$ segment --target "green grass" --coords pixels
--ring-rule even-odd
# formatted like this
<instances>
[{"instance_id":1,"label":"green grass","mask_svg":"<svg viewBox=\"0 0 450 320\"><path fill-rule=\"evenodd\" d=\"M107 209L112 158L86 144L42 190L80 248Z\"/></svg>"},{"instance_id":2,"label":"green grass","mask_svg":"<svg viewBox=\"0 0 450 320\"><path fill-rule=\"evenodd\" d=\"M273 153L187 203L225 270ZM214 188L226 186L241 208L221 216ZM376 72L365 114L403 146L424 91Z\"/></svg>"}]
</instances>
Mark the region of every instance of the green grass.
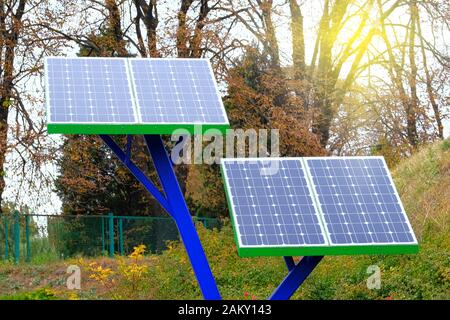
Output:
<instances>
[{"instance_id":1,"label":"green grass","mask_svg":"<svg viewBox=\"0 0 450 320\"><path fill-rule=\"evenodd\" d=\"M34 291L21 293L16 294L7 296L0 297L0 300L56 300L57 298L54 293L50 290L45 288L41 288Z\"/></svg>"},{"instance_id":2,"label":"green grass","mask_svg":"<svg viewBox=\"0 0 450 320\"><path fill-rule=\"evenodd\" d=\"M292 298L297 299L450 299L450 140L426 147L409 159L402 161L392 172L401 197L419 241L420 249L419 254L405 255L389 255L327 256L323 260ZM226 299L241 299L254 296L258 299L264 299L268 297L288 272L281 257L238 258L231 224L227 221L220 231L206 229L198 223L199 233L222 296ZM147 299L201 299L202 297L183 245L174 241L162 255L149 255L144 259L150 267L139 297ZM10 294L9 298L23 298L30 297L20 295L21 290L31 292L29 283L34 281L32 288L48 286L55 291L55 297L68 298L70 293L64 288L65 268L70 264L77 264L74 260L65 262L54 262L44 265L27 264L16 266L10 263L0 265L0 290L0 294ZM88 281L88 274L83 270L82 290L76 294L81 299L109 298L114 290L119 290L120 285L109 289ZM373 264L381 269L381 290L368 290L366 283L368 277L367 268ZM85 261L96 260L115 269L115 259L98 258ZM23 290L24 284L20 283L13 285L15 279L20 279L29 286ZM31 297L40 297L38 294Z\"/></svg>"},{"instance_id":3,"label":"green grass","mask_svg":"<svg viewBox=\"0 0 450 320\"><path fill-rule=\"evenodd\" d=\"M328 256L323 260L298 292L294 295L295 299L450 299L450 237L446 234L436 234L431 228L422 238L422 246L419 254L413 255L381 256ZM256 258L239 258L235 249L231 226L225 225L220 233L200 229L201 237L220 290L225 299L243 299L246 292L260 299L267 298L287 273L283 259L270 257ZM173 249L155 258L157 267L152 269L149 280L156 289L151 298L166 299L200 299L201 297L182 246L177 244ZM368 275L367 268L372 265L377 265L381 270L381 290L369 290L366 285Z\"/></svg>"}]
</instances>

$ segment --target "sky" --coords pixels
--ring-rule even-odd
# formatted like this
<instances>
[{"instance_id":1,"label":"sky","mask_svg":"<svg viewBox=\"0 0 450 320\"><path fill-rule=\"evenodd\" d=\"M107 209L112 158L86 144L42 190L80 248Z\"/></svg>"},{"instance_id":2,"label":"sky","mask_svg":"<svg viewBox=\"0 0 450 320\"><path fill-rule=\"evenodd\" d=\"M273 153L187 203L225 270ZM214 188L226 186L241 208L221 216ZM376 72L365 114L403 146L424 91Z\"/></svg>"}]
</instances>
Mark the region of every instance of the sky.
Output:
<instances>
[{"instance_id":1,"label":"sky","mask_svg":"<svg viewBox=\"0 0 450 320\"><path fill-rule=\"evenodd\" d=\"M18 194L22 204L29 204L32 213L43 214L56 214L60 212L61 206L61 202L57 195L49 189L39 195L32 192L25 186L17 193L17 186L19 185L20 177L16 177L6 176L7 187L4 196L6 200L17 202ZM290 57L292 50L290 44L290 34L288 21L286 18L287 12L279 12L282 14L275 19L280 48L282 61L285 65L290 64ZM306 1L302 7L306 31L315 29L320 18L318 12L322 12L321 6L319 1ZM306 58L307 62L311 60L313 43L315 42L315 32L305 32L305 43L307 44ZM45 168L53 176L57 176L57 167L53 164L48 164ZM450 136L450 120L446 120L444 123L445 137ZM75 47L66 49L67 56L75 56L78 49ZM18 155L10 154L7 159L11 163ZM39 90L40 81L35 80L35 90ZM58 137L53 136L55 143L62 140ZM242 27L238 32L246 33L250 36ZM160 13L165 11L160 8ZM348 69L348 64L344 69Z\"/></svg>"}]
</instances>

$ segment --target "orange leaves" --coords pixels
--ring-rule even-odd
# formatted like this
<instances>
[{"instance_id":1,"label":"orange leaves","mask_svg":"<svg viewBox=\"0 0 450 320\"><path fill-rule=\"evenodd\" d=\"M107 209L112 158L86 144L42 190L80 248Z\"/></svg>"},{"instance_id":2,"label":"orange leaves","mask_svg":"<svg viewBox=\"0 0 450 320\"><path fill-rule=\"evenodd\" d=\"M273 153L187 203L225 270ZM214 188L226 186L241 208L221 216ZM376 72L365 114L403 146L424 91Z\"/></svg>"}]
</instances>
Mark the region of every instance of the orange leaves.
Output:
<instances>
[{"instance_id":1,"label":"orange leaves","mask_svg":"<svg viewBox=\"0 0 450 320\"><path fill-rule=\"evenodd\" d=\"M305 155L323 155L325 151L321 146L317 138L311 131L312 122L310 112L306 109L300 93L304 92L312 85L304 80L290 80L291 68L273 69L256 50L249 50L246 57L242 59L242 64L231 71L227 79L229 86L228 90L229 94L226 100L227 110L231 123L238 127L246 129L251 128L256 129L261 128L280 129L280 150L282 155L300 156Z\"/></svg>"}]
</instances>

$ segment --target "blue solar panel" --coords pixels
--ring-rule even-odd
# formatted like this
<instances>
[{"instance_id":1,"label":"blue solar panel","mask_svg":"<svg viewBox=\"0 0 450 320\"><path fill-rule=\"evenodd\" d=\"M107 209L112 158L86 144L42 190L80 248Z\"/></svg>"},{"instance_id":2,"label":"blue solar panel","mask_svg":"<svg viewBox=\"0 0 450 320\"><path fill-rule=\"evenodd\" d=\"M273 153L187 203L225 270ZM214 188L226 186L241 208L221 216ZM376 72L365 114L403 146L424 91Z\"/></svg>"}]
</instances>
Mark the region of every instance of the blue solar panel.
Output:
<instances>
[{"instance_id":1,"label":"blue solar panel","mask_svg":"<svg viewBox=\"0 0 450 320\"><path fill-rule=\"evenodd\" d=\"M47 84L46 88L47 102L49 106L49 122L58 123L136 123L134 101L127 70L127 60L116 58L47 58L45 63Z\"/></svg>"},{"instance_id":2,"label":"blue solar panel","mask_svg":"<svg viewBox=\"0 0 450 320\"><path fill-rule=\"evenodd\" d=\"M324 235L308 185L302 163L299 159L289 159L269 160L278 162L275 171L265 170L267 163L264 159L222 159L222 167L232 208L235 228L241 247L262 246L301 246L306 245L310 246L326 244L326 239Z\"/></svg>"},{"instance_id":3,"label":"blue solar panel","mask_svg":"<svg viewBox=\"0 0 450 320\"><path fill-rule=\"evenodd\" d=\"M310 175L326 225L331 244L342 245L347 244L372 244L417 243L414 234L393 183L383 157L345 157L343 158L307 158L306 160Z\"/></svg>"},{"instance_id":4,"label":"blue solar panel","mask_svg":"<svg viewBox=\"0 0 450 320\"><path fill-rule=\"evenodd\" d=\"M227 124L228 122L223 104L217 89L213 74L208 60L204 59L130 59L132 78L136 92L136 96L139 114L143 123L190 124L194 123L211 124Z\"/></svg>"},{"instance_id":5,"label":"blue solar panel","mask_svg":"<svg viewBox=\"0 0 450 320\"><path fill-rule=\"evenodd\" d=\"M318 157L311 158L222 159L222 167L230 209L238 242L238 251L243 256L266 255L296 255L399 253L415 253L418 249L418 244L383 157ZM272 168L267 175L263 169L268 167Z\"/></svg>"}]
</instances>

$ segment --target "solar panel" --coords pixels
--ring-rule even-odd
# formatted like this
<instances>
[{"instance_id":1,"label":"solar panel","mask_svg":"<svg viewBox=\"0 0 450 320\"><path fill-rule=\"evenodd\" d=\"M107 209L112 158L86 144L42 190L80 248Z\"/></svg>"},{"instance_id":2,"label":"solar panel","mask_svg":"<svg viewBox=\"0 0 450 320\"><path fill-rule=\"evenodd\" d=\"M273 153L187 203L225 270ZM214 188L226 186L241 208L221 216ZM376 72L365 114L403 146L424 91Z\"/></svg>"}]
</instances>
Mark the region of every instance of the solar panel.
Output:
<instances>
[{"instance_id":1,"label":"solar panel","mask_svg":"<svg viewBox=\"0 0 450 320\"><path fill-rule=\"evenodd\" d=\"M365 157L353 158L310 158L306 159L315 191L318 196L321 208L329 235L331 244L341 245L350 244L381 244L404 243L417 243L415 237L391 178L383 157Z\"/></svg>"},{"instance_id":2,"label":"solar panel","mask_svg":"<svg viewBox=\"0 0 450 320\"><path fill-rule=\"evenodd\" d=\"M48 117L48 133L85 134L171 134L177 129L184 129L195 134L198 127L203 132L211 128L225 132L229 125L209 61L205 59L137 59L115 58L72 58L50 57L45 59L46 94Z\"/></svg>"},{"instance_id":3,"label":"solar panel","mask_svg":"<svg viewBox=\"0 0 450 320\"><path fill-rule=\"evenodd\" d=\"M241 246L285 246L322 245L326 243L324 233L320 225L312 197L308 188L304 170L300 161L287 159L279 160L279 166L277 172L269 175L265 170L264 160L260 159L256 160L224 160L224 173L228 178L232 204L235 214L235 224Z\"/></svg>"},{"instance_id":4,"label":"solar panel","mask_svg":"<svg viewBox=\"0 0 450 320\"><path fill-rule=\"evenodd\" d=\"M418 251L418 244L386 165L382 157L319 157L312 158L222 159L221 165L239 253L242 256L279 255L369 254L374 253L413 253ZM268 165L278 170L272 170L269 175L261 170Z\"/></svg>"},{"instance_id":5,"label":"solar panel","mask_svg":"<svg viewBox=\"0 0 450 320\"><path fill-rule=\"evenodd\" d=\"M217 89L212 71L208 60L204 59L130 59L133 83L136 89L136 96L143 123L191 124L195 123L210 124L227 124L228 122L220 96Z\"/></svg>"},{"instance_id":6,"label":"solar panel","mask_svg":"<svg viewBox=\"0 0 450 320\"><path fill-rule=\"evenodd\" d=\"M98 59L94 58L71 58L46 58L47 99L49 123L56 123L82 124L91 123L97 124L106 123L136 123L132 91L128 79L125 59L107 58Z\"/></svg>"}]
</instances>

